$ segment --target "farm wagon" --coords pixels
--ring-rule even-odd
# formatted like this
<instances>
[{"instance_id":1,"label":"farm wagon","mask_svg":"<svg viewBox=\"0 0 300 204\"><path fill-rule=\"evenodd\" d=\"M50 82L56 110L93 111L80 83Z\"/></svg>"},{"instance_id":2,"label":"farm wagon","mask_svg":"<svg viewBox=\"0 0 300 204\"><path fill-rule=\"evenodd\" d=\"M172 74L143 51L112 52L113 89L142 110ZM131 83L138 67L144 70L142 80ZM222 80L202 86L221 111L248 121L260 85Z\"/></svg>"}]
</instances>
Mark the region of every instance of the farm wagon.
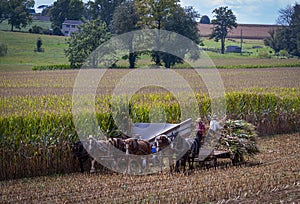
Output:
<instances>
[{"instance_id":1,"label":"farm wagon","mask_svg":"<svg viewBox=\"0 0 300 204\"><path fill-rule=\"evenodd\" d=\"M135 123L132 129L132 135L136 137L136 139L148 140L151 146L155 143L155 138L160 135L164 135L171 139L172 141L179 137L184 138L193 138L196 136L193 135L194 125L192 119L188 119L178 124L160 123ZM102 150L107 152L107 154L99 156L95 159L110 166L110 168L118 172L131 171L132 166L135 166L135 171L142 172L142 167L145 167L144 160L139 157L135 157L131 155L126 155L124 158L124 153L120 152L114 155L110 154L110 150L104 147L99 144L99 146ZM208 162L213 165L216 165L217 159L220 158L231 158L230 150L222 151L218 151L213 148L209 149L205 148L200 148L199 155L195 160L202 164ZM157 152L154 157L153 155L144 156L148 158L150 164L163 160L167 157L168 159L172 158L175 160L174 155L159 154L161 152ZM130 164L128 168L128 163Z\"/></svg>"}]
</instances>

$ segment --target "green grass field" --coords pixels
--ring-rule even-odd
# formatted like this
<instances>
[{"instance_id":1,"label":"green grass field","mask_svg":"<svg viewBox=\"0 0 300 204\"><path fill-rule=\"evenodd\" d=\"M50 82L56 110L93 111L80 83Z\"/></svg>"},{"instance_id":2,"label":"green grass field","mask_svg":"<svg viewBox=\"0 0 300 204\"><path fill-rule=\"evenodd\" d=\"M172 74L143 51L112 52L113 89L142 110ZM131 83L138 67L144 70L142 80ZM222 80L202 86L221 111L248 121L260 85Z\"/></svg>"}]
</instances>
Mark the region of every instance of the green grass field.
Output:
<instances>
[{"instance_id":1,"label":"green grass field","mask_svg":"<svg viewBox=\"0 0 300 204\"><path fill-rule=\"evenodd\" d=\"M6 43L8 47L8 53L5 57L0 57L0 70L4 71L23 70L31 70L33 66L37 65L60 64L64 64L68 63L68 61L64 54L64 49L66 48L66 44L65 37L35 34L16 32L0 31L0 43ZM36 46L36 42L39 37L42 39L42 48L44 48L44 52L33 52Z\"/></svg>"},{"instance_id":2,"label":"green grass field","mask_svg":"<svg viewBox=\"0 0 300 204\"><path fill-rule=\"evenodd\" d=\"M16 31L28 32L30 28L32 28L34 26L39 26L43 28L44 29L50 29L51 27L51 22L49 21L43 21L37 20L33 20L31 24L27 25L25 28L21 27L21 29L14 28L15 32ZM0 30L6 31L10 31L11 29L11 25L8 24L7 20L6 20L0 23Z\"/></svg>"},{"instance_id":3,"label":"green grass field","mask_svg":"<svg viewBox=\"0 0 300 204\"><path fill-rule=\"evenodd\" d=\"M20 32L0 31L0 43L6 43L8 46L8 53L5 57L0 57L0 71L14 71L31 70L33 66L61 64L69 64L68 60L65 56L64 50L67 48L66 37L35 34ZM258 57L260 52L270 53L271 49L263 45L263 40L243 40L243 51L247 52L242 55L238 53L227 53L223 55L216 52L206 51L208 55L213 61L215 65L219 67L234 66L240 68L246 67L247 68L252 66L255 67L262 65L272 66L276 67L281 66L292 66L299 64L300 60L295 58L291 59L278 59L274 57L262 59ZM202 46L203 49L208 48L215 49L219 49L220 43L203 37L204 46ZM150 56L142 55L137 63L137 67L144 67L152 64ZM39 37L41 38L43 43L42 48L46 51L39 53L34 51L36 46L36 42ZM239 45L239 39L228 39L226 42L226 46L231 45ZM118 67L128 67L128 62L125 60L120 60L117 64ZM5 28L5 23L1 22L0 25L0 30ZM181 68L187 67L187 64L179 65L174 66ZM38 22L34 23L39 23L45 27L45 24ZM262 48L252 48L259 46Z\"/></svg>"},{"instance_id":4,"label":"green grass field","mask_svg":"<svg viewBox=\"0 0 300 204\"><path fill-rule=\"evenodd\" d=\"M240 53L227 53L224 55L219 54L221 53L210 52L208 53L211 58L257 58L260 52L264 52L268 53L272 52L272 49L264 45L263 40L253 40L245 39L243 40L242 49L243 53L241 56ZM216 49L220 49L220 42L217 42L211 39L206 38L202 38L204 46L202 46L203 49L208 48ZM240 46L240 39L226 39L225 46ZM261 48L256 48L259 47Z\"/></svg>"}]
</instances>

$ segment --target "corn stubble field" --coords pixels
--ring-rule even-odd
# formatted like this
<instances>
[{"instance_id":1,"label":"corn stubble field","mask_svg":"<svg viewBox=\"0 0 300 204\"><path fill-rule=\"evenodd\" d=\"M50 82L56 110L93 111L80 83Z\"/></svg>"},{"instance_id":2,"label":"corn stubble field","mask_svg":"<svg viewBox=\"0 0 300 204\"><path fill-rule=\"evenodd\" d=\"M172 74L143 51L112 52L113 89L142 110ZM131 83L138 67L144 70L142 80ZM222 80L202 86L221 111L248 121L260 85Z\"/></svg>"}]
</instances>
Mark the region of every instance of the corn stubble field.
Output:
<instances>
[{"instance_id":1,"label":"corn stubble field","mask_svg":"<svg viewBox=\"0 0 300 204\"><path fill-rule=\"evenodd\" d=\"M202 203L206 202L233 203L276 202L296 203L300 201L300 174L299 170L300 162L300 133L295 134L280 135L259 140L259 145L261 152L255 159L249 159L246 165L238 166L224 165L229 161L223 160L217 168L203 169L198 168L188 176L181 174L177 174L173 175L167 172L155 175L141 176L131 176L119 174L101 173L92 174L86 173L85 174L75 173L64 175L45 176L36 178L5 181L1 182L1 199L5 202L18 202L23 203L27 202L42 203L54 202L65 203L84 202L99 203Z\"/></svg>"},{"instance_id":2,"label":"corn stubble field","mask_svg":"<svg viewBox=\"0 0 300 204\"><path fill-rule=\"evenodd\" d=\"M0 136L0 181L0 201L4 202L71 202L134 203L138 202L151 203L186 203L219 202L245 203L262 202L295 202L300 201L300 164L299 160L300 140L299 130L300 124L300 68L277 68L275 69L243 69L219 70L226 90L226 101L227 115L232 119L243 119L254 124L260 136L258 142L261 152L254 158L248 158L246 164L237 167L230 164L230 160L221 161L216 169L212 168L207 169L197 168L188 176L181 174L170 175L167 171L157 175L141 176L131 176L111 173L100 168L95 175L78 173L78 163L74 159L71 151L72 143L78 140L72 120L71 110L73 85L78 71L8 72L2 72L0 76L0 114ZM141 90L132 100L132 111L131 116L134 122L149 122L149 114L151 107L159 106L164 108L167 122L176 123L181 121L179 104L173 96L162 89L155 87L149 87ZM109 95L122 76L131 70L118 69L108 71L97 89L96 106L96 115L101 129L105 131L109 130L114 126L110 119L112 113L109 109L110 99ZM200 115L204 117L210 113L210 101L204 84L192 69L175 70L186 79L195 91L199 106ZM180 91L180 86L176 81L172 81L175 87ZM268 135L281 134L273 137Z\"/></svg>"}]
</instances>

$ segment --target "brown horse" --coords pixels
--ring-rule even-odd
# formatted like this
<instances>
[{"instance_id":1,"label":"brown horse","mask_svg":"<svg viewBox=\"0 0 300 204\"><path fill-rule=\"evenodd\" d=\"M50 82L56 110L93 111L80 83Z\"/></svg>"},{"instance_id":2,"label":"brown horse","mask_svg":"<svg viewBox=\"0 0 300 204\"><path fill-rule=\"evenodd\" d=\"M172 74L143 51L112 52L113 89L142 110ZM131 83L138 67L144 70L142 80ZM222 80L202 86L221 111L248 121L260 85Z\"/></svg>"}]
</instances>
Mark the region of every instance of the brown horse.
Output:
<instances>
[{"instance_id":1,"label":"brown horse","mask_svg":"<svg viewBox=\"0 0 300 204\"><path fill-rule=\"evenodd\" d=\"M156 153L157 152L164 150L163 154L160 154L161 161L160 159L160 161L162 166L163 159L164 157L168 158L170 168L170 172L172 173L174 169L174 163L175 161L173 157L174 151L172 142L170 138L165 135L160 135L155 138ZM169 149L166 149L167 148Z\"/></svg>"},{"instance_id":2,"label":"brown horse","mask_svg":"<svg viewBox=\"0 0 300 204\"><path fill-rule=\"evenodd\" d=\"M165 148L169 146L169 144L170 146L172 142L170 138L169 138L165 135L160 135L155 138L155 144L157 153L159 151L160 151Z\"/></svg>"},{"instance_id":3,"label":"brown horse","mask_svg":"<svg viewBox=\"0 0 300 204\"><path fill-rule=\"evenodd\" d=\"M126 150L126 155L131 155L131 156L127 158L130 160L127 160L127 171L130 172L137 172L141 173L143 168L147 169L149 168L148 155L152 154L151 150L151 146L149 142L145 140L137 139L133 138L129 138L124 141ZM146 156L138 157L132 157L132 155L144 155Z\"/></svg>"},{"instance_id":4,"label":"brown horse","mask_svg":"<svg viewBox=\"0 0 300 204\"><path fill-rule=\"evenodd\" d=\"M126 154L143 155L147 155L151 154L151 146L149 142L145 140L142 140L133 138L129 138L129 139L124 140L126 152Z\"/></svg>"},{"instance_id":5,"label":"brown horse","mask_svg":"<svg viewBox=\"0 0 300 204\"><path fill-rule=\"evenodd\" d=\"M109 144L113 145L113 146L123 152L126 152L125 143L123 139L119 138L111 138L108 140Z\"/></svg>"}]
</instances>

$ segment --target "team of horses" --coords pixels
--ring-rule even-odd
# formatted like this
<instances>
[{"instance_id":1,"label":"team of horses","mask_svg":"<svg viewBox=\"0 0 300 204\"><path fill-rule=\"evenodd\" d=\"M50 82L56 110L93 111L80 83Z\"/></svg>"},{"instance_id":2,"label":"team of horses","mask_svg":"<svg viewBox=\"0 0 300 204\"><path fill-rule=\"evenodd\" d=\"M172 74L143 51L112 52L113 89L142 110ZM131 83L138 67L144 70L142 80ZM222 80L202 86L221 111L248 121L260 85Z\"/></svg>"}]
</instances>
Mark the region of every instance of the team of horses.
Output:
<instances>
[{"instance_id":1,"label":"team of horses","mask_svg":"<svg viewBox=\"0 0 300 204\"><path fill-rule=\"evenodd\" d=\"M189 169L193 169L194 158L198 156L199 150L201 145L201 141L199 137L193 138L189 138L185 139L180 137L169 137L165 135L160 135L155 137L154 144L152 141L152 146L149 141L141 139L131 138L122 139L120 138L111 138L107 140L96 140L94 137L90 136L86 142L79 142L75 143L73 148L74 154L78 159L80 166L80 171L84 172L84 164L87 160L91 159L91 167L90 172L93 173L95 172L95 167L94 165L96 161L91 155L103 154L108 153L112 151L119 151L128 155L149 155L154 152L158 153L162 152L164 149L164 157L167 157L168 159L171 172L180 172L180 167L182 166L184 174L186 171L186 165L188 162ZM180 148L183 144L188 145L187 151L182 155L178 158L174 157L175 152ZM118 158L118 154L112 154L111 158L114 164L117 165ZM148 160L145 164L149 165ZM153 152L153 148L156 150ZM158 161L162 162L162 159Z\"/></svg>"}]
</instances>

